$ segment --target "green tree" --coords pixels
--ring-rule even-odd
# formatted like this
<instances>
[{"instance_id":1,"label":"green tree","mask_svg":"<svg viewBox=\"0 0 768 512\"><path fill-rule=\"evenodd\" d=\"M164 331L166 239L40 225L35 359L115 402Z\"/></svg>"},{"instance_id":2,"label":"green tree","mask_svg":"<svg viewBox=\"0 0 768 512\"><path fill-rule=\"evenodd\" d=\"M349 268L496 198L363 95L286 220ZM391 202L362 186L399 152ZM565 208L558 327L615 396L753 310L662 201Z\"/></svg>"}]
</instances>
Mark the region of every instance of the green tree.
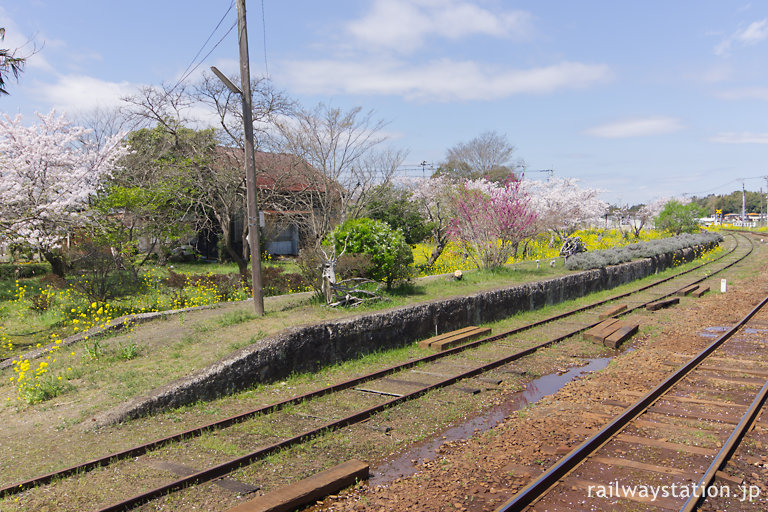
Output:
<instances>
[{"instance_id":1,"label":"green tree","mask_svg":"<svg viewBox=\"0 0 768 512\"><path fill-rule=\"evenodd\" d=\"M368 218L360 218L347 221L336 227L331 234L329 242L333 245L337 253L364 254L370 256L370 265L365 271L365 277L386 283L389 290L393 283L410 278L413 255L411 247L406 243L402 232L398 229L394 229L385 222Z\"/></svg>"},{"instance_id":2,"label":"green tree","mask_svg":"<svg viewBox=\"0 0 768 512\"><path fill-rule=\"evenodd\" d=\"M704 214L699 206L695 203L682 204L681 202L674 200L670 200L664 207L655 220L656 228L671 232L676 235L683 233L692 233L699 230L698 218Z\"/></svg>"},{"instance_id":3,"label":"green tree","mask_svg":"<svg viewBox=\"0 0 768 512\"><path fill-rule=\"evenodd\" d=\"M414 245L422 241L430 235L432 230L430 224L424 220L419 210L419 205L412 199L413 193L408 190L397 187L392 184L385 184L374 188L363 213L366 217L385 222L395 229L400 229L403 233L407 244Z\"/></svg>"},{"instance_id":4,"label":"green tree","mask_svg":"<svg viewBox=\"0 0 768 512\"><path fill-rule=\"evenodd\" d=\"M147 256L160 246L172 243L184 237L189 238L205 221L206 212L197 205L200 185L195 179L197 174L210 172L215 144L213 130L198 131L177 126L172 134L163 126L159 125L151 129L139 129L129 134L125 140L131 152L123 158L121 171L116 172L100 193L94 205L100 213L101 231L105 242L128 253L136 251L140 238L148 242Z\"/></svg>"}]
</instances>

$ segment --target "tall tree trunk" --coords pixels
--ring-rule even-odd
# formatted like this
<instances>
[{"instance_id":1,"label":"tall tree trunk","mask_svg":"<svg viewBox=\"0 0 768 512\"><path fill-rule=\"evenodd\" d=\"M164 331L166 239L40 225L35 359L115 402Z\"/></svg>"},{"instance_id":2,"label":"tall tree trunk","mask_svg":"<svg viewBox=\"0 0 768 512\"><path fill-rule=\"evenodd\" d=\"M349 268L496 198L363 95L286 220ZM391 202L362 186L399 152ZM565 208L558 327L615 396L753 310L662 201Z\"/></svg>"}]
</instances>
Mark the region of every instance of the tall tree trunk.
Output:
<instances>
[{"instance_id":1,"label":"tall tree trunk","mask_svg":"<svg viewBox=\"0 0 768 512\"><path fill-rule=\"evenodd\" d=\"M436 243L435 249L430 256L427 262L427 267L434 265L443 252L448 242L448 237L445 235L437 238Z\"/></svg>"},{"instance_id":2,"label":"tall tree trunk","mask_svg":"<svg viewBox=\"0 0 768 512\"><path fill-rule=\"evenodd\" d=\"M247 283L247 279L249 275L248 268L247 269L248 263L247 259L243 258L242 254L234 249L231 227L231 216L227 213L222 214L215 212L215 214L222 232L222 240L227 253L237 265L240 276L243 283Z\"/></svg>"},{"instance_id":3,"label":"tall tree trunk","mask_svg":"<svg viewBox=\"0 0 768 512\"><path fill-rule=\"evenodd\" d=\"M43 257L51 264L52 271L55 275L63 278L66 276L67 266L64 256L61 253L52 251L43 251Z\"/></svg>"},{"instance_id":4,"label":"tall tree trunk","mask_svg":"<svg viewBox=\"0 0 768 512\"><path fill-rule=\"evenodd\" d=\"M232 238L226 230L223 236L224 245L225 249L234 262L237 264L239 273L243 282L246 282L248 277L248 263L237 250L236 251L233 245Z\"/></svg>"}]
</instances>

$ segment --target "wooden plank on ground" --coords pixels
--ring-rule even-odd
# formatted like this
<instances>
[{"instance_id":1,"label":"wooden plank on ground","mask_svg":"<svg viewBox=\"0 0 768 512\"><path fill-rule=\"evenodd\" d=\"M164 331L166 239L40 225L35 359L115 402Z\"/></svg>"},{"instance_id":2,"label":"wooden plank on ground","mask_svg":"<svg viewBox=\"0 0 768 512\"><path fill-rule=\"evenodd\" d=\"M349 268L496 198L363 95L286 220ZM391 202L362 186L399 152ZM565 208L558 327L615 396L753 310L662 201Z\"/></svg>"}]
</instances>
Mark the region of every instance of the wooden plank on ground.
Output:
<instances>
[{"instance_id":1,"label":"wooden plank on ground","mask_svg":"<svg viewBox=\"0 0 768 512\"><path fill-rule=\"evenodd\" d=\"M200 470L186 466L166 461L150 459L145 462L149 466L159 470L168 471L177 476L184 477L197 473ZM212 481L212 483L220 487L241 495L249 494L259 490L259 487L228 478L220 478Z\"/></svg>"},{"instance_id":2,"label":"wooden plank on ground","mask_svg":"<svg viewBox=\"0 0 768 512\"><path fill-rule=\"evenodd\" d=\"M491 328L484 328L476 327L474 330L461 334L443 339L439 341L433 342L429 345L430 348L438 351L442 351L464 344L488 334L491 332Z\"/></svg>"},{"instance_id":3,"label":"wooden plank on ground","mask_svg":"<svg viewBox=\"0 0 768 512\"><path fill-rule=\"evenodd\" d=\"M686 296L690 294L700 287L697 283L692 285L688 286L676 292L677 297L678 296Z\"/></svg>"},{"instance_id":4,"label":"wooden plank on ground","mask_svg":"<svg viewBox=\"0 0 768 512\"><path fill-rule=\"evenodd\" d=\"M699 298L705 294L706 293L710 291L710 287L708 286L701 286L696 290L691 293L691 297L692 296L696 298Z\"/></svg>"},{"instance_id":5,"label":"wooden plank on ground","mask_svg":"<svg viewBox=\"0 0 768 512\"><path fill-rule=\"evenodd\" d=\"M649 472L683 477L695 481L699 480L697 474L677 468L650 464L634 460L615 457L597 456L592 456L589 460L593 462L599 463L611 466L625 467Z\"/></svg>"},{"instance_id":6,"label":"wooden plank on ground","mask_svg":"<svg viewBox=\"0 0 768 512\"><path fill-rule=\"evenodd\" d=\"M599 315L599 320L605 320L609 318L613 317L627 310L628 304L620 304L612 307Z\"/></svg>"},{"instance_id":7,"label":"wooden plank on ground","mask_svg":"<svg viewBox=\"0 0 768 512\"><path fill-rule=\"evenodd\" d=\"M422 340L419 342L419 346L423 348L427 348L431 343L439 341L453 336L471 331L477 328L476 326L470 326L452 331L451 331Z\"/></svg>"},{"instance_id":8,"label":"wooden plank on ground","mask_svg":"<svg viewBox=\"0 0 768 512\"><path fill-rule=\"evenodd\" d=\"M232 508L227 512L289 512L328 496L369 477L369 465L359 460L351 460L288 486L276 490Z\"/></svg>"},{"instance_id":9,"label":"wooden plank on ground","mask_svg":"<svg viewBox=\"0 0 768 512\"><path fill-rule=\"evenodd\" d=\"M639 330L639 324L630 324L624 323L618 330L606 337L603 343L606 347L614 349L618 348L622 343L633 336Z\"/></svg>"},{"instance_id":10,"label":"wooden plank on ground","mask_svg":"<svg viewBox=\"0 0 768 512\"><path fill-rule=\"evenodd\" d=\"M683 452L699 455L713 456L717 454L717 450L710 449L689 445L658 440L650 438L621 433L615 439L619 441L646 446Z\"/></svg>"},{"instance_id":11,"label":"wooden plank on ground","mask_svg":"<svg viewBox=\"0 0 768 512\"><path fill-rule=\"evenodd\" d=\"M650 311L654 311L674 305L679 304L679 297L673 297L669 298L663 299L647 304L646 309Z\"/></svg>"},{"instance_id":12,"label":"wooden plank on ground","mask_svg":"<svg viewBox=\"0 0 768 512\"><path fill-rule=\"evenodd\" d=\"M730 408L747 409L748 405L729 402L708 400L688 397L682 397L666 394L659 401L672 401L707 405ZM625 390L621 393L632 396L641 397L647 394L643 392L637 392L629 390Z\"/></svg>"},{"instance_id":13,"label":"wooden plank on ground","mask_svg":"<svg viewBox=\"0 0 768 512\"><path fill-rule=\"evenodd\" d=\"M608 319L589 329L583 333L583 337L586 339L602 343L604 339L615 331L619 326L621 321L617 319Z\"/></svg>"}]
</instances>

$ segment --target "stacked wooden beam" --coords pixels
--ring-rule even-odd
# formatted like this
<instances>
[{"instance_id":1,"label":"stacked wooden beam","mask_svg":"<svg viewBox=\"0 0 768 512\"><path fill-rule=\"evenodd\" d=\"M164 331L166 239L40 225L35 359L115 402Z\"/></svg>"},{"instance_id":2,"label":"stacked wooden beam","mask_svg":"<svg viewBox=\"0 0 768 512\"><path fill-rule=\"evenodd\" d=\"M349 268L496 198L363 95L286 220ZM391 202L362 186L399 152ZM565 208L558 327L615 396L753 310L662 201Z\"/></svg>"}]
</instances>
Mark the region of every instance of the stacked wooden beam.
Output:
<instances>
[{"instance_id":1,"label":"stacked wooden beam","mask_svg":"<svg viewBox=\"0 0 768 512\"><path fill-rule=\"evenodd\" d=\"M491 333L491 329L473 326L469 326L464 328L449 332L420 341L419 345L424 348L430 348L440 352L468 342Z\"/></svg>"},{"instance_id":2,"label":"stacked wooden beam","mask_svg":"<svg viewBox=\"0 0 768 512\"><path fill-rule=\"evenodd\" d=\"M616 349L625 341L635 334L639 328L639 324L629 321L624 321L612 318L606 320L586 331L583 336L586 339L602 343L609 348Z\"/></svg>"}]
</instances>

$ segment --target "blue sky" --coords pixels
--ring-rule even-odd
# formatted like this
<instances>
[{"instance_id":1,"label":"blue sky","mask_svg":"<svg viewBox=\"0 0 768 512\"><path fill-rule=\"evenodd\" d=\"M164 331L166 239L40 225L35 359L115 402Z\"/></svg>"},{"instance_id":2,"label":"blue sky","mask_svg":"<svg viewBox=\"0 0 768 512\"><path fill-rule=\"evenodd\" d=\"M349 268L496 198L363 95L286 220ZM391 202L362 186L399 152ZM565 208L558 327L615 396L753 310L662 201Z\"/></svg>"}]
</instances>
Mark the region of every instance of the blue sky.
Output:
<instances>
[{"instance_id":1,"label":"blue sky","mask_svg":"<svg viewBox=\"0 0 768 512\"><path fill-rule=\"evenodd\" d=\"M534 170L553 169L556 175L579 178L583 186L603 189L602 198L613 203L638 203L669 196L727 193L741 188L743 180L748 190L766 190L768 131L768 2L731 2L720 0L619 2L615 1L389 0L263 0L247 0L252 74L268 74L277 87L309 108L321 101L345 108L359 106L390 122L386 128L392 146L409 150L407 164L440 163L447 148L490 130L506 135L528 167L528 178L543 177ZM30 123L35 110L44 113L54 108L74 116L98 105L111 106L140 86L175 82L185 71L230 6L230 0L88 0L14 0L0 5L0 26L7 27L3 47L29 49L28 40L38 46L19 82L9 81L10 96L0 98L0 110L10 114L22 113ZM194 73L215 65L229 74L238 70L236 31L230 32ZM204 56L236 20L234 7L203 51Z\"/></svg>"}]
</instances>

